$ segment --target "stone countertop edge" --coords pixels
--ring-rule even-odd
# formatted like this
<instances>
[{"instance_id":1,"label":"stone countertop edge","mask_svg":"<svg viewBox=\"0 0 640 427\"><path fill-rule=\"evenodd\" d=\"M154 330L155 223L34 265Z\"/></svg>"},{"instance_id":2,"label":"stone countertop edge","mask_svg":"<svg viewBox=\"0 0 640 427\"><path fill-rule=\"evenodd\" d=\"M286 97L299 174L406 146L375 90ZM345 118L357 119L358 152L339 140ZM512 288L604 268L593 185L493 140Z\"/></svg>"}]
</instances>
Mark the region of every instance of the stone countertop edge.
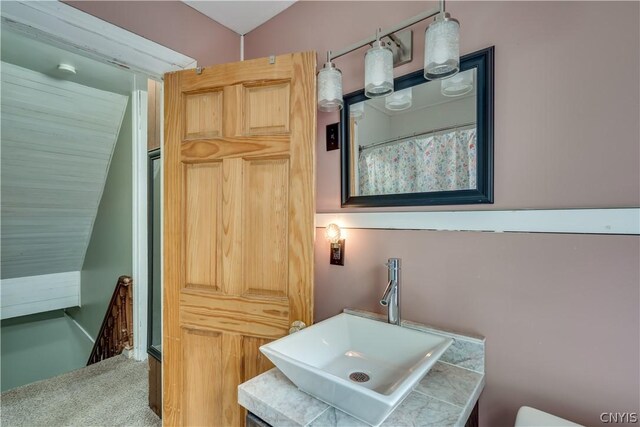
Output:
<instances>
[{"instance_id":1,"label":"stone countertop edge","mask_svg":"<svg viewBox=\"0 0 640 427\"><path fill-rule=\"evenodd\" d=\"M285 426L306 427L330 412L343 414L340 425L351 418L355 425L363 425L359 421L301 391L284 376L276 367L238 386L238 402L249 411L275 427ZM465 361L458 363L441 360L407 397L417 394L459 408L460 412L453 426L464 426L479 398L485 384L484 366L466 366ZM432 327L409 321L402 321L402 326L418 330L436 333L473 344L474 347L480 345L482 349L482 365L484 365L484 338L479 336L471 337L448 331L443 331ZM462 391L468 396L463 402L450 402L446 395L446 391L460 392L456 385L454 369L458 374L468 372L462 376L472 376L473 388ZM359 310L345 309L345 313L385 322L384 315ZM426 389L420 390L420 386L425 380L431 390ZM450 387L440 394L438 387ZM436 368L439 364L443 368Z\"/></svg>"},{"instance_id":2,"label":"stone countertop edge","mask_svg":"<svg viewBox=\"0 0 640 427\"><path fill-rule=\"evenodd\" d=\"M325 427L362 427L368 425L352 417L340 410L320 401L300 390L277 369L274 368L238 386L238 401L240 405L274 427L306 427L319 425ZM402 402L387 418L381 426L388 426L398 422L403 425L430 425L463 427L471 414L484 387L485 381L484 375L455 366L449 365L457 372L472 372L476 377L472 390L468 393L464 403L456 404L438 393L425 392L414 389L403 401L411 400L415 403L406 408ZM438 409L430 409L432 402L438 402L456 413L455 418L444 422ZM440 374L440 379L446 379L444 387L455 387L455 373L450 376ZM432 417L441 422L434 425ZM436 381L441 387L443 381ZM411 409L411 413L404 412Z\"/></svg>"},{"instance_id":3,"label":"stone countertop edge","mask_svg":"<svg viewBox=\"0 0 640 427\"><path fill-rule=\"evenodd\" d=\"M470 396L460 415L458 422L458 426L463 427L471 414L475 406L478 402L485 385L485 377L482 373L482 377L476 386L474 390Z\"/></svg>"}]
</instances>

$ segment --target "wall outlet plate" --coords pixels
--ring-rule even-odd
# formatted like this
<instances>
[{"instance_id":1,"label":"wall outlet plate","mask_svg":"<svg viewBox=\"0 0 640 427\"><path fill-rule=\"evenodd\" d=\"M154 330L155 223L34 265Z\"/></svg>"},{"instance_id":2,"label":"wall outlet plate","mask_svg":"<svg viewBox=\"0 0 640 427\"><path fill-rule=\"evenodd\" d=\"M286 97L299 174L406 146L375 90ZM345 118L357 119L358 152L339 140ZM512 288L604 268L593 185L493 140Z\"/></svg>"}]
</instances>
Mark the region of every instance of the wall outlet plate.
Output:
<instances>
[{"instance_id":1,"label":"wall outlet plate","mask_svg":"<svg viewBox=\"0 0 640 427\"><path fill-rule=\"evenodd\" d=\"M336 150L340 148L339 138L340 128L339 123L334 123L326 126L326 147L327 151Z\"/></svg>"}]
</instances>

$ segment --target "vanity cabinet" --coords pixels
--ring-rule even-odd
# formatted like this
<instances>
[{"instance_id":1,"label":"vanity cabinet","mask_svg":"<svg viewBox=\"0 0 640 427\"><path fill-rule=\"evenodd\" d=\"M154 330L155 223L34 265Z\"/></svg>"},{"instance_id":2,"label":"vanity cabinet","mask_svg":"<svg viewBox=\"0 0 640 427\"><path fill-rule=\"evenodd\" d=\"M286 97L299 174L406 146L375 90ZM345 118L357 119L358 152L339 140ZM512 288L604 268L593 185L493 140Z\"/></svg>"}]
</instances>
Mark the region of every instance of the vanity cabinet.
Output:
<instances>
[{"instance_id":1,"label":"vanity cabinet","mask_svg":"<svg viewBox=\"0 0 640 427\"><path fill-rule=\"evenodd\" d=\"M270 425L252 413L251 412L247 412L246 418L245 427L271 427Z\"/></svg>"},{"instance_id":2,"label":"vanity cabinet","mask_svg":"<svg viewBox=\"0 0 640 427\"><path fill-rule=\"evenodd\" d=\"M470 415L465 424L465 427L478 427L479 425L478 416L479 418L479 402L476 402L471 414Z\"/></svg>"},{"instance_id":3,"label":"vanity cabinet","mask_svg":"<svg viewBox=\"0 0 640 427\"><path fill-rule=\"evenodd\" d=\"M245 427L270 427L272 426L251 412L247 412ZM465 427L478 427L478 417L479 413L478 406L479 402L476 403L470 415L465 424Z\"/></svg>"},{"instance_id":4,"label":"vanity cabinet","mask_svg":"<svg viewBox=\"0 0 640 427\"><path fill-rule=\"evenodd\" d=\"M153 412L161 418L162 418L162 362L153 355L150 354L148 358L149 368L149 406Z\"/></svg>"}]
</instances>

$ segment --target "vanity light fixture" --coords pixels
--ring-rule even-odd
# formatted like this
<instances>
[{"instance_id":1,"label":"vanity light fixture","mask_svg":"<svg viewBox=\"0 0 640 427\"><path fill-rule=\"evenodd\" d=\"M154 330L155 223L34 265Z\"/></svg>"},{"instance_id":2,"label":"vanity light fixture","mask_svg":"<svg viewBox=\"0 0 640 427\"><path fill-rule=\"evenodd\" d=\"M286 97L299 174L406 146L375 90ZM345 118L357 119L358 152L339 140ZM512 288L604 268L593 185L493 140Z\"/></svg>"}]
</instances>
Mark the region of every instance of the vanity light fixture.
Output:
<instances>
[{"instance_id":1,"label":"vanity light fixture","mask_svg":"<svg viewBox=\"0 0 640 427\"><path fill-rule=\"evenodd\" d=\"M328 59L318 74L318 110L323 111L336 111L342 108L342 77L340 72L331 61L368 45L372 45L365 57L365 95L369 97L387 96L393 92L393 53L382 39L388 36L393 40L399 40L397 33L415 24L427 19L435 17L434 21L428 26L425 32L425 48L424 77L430 80L436 80L454 76L459 70L459 22L451 17L445 10L444 0L440 0L439 6L410 18L384 30L378 30L375 35L350 45L334 53L329 51L327 55ZM387 49L391 55L391 89L386 84L388 78L389 70L387 59L388 55ZM403 45L403 51L410 50L410 46ZM405 54L411 57L408 51Z\"/></svg>"},{"instance_id":2,"label":"vanity light fixture","mask_svg":"<svg viewBox=\"0 0 640 427\"><path fill-rule=\"evenodd\" d=\"M328 52L327 57L327 61L317 75L317 87L318 109L323 112L328 112L339 111L343 107L342 84L342 73L331 60L331 52Z\"/></svg>"},{"instance_id":3,"label":"vanity light fixture","mask_svg":"<svg viewBox=\"0 0 640 427\"><path fill-rule=\"evenodd\" d=\"M412 88L411 87L398 91L397 91L385 98L385 106L388 110L395 111L402 111L407 109L412 106Z\"/></svg>"},{"instance_id":4,"label":"vanity light fixture","mask_svg":"<svg viewBox=\"0 0 640 427\"><path fill-rule=\"evenodd\" d=\"M449 78L441 80L441 94L448 97L455 97L465 95L473 90L473 75L470 69L469 71L459 73Z\"/></svg>"},{"instance_id":5,"label":"vanity light fixture","mask_svg":"<svg viewBox=\"0 0 640 427\"><path fill-rule=\"evenodd\" d=\"M376 40L365 54L365 95L369 98L374 98L387 96L394 92L393 71L393 51L383 42L379 38L379 29L376 33Z\"/></svg>"},{"instance_id":6,"label":"vanity light fixture","mask_svg":"<svg viewBox=\"0 0 640 427\"><path fill-rule=\"evenodd\" d=\"M344 254L345 240L342 231L338 225L334 223L331 223L326 226L325 235L327 239L330 243L330 264L344 266Z\"/></svg>"}]
</instances>

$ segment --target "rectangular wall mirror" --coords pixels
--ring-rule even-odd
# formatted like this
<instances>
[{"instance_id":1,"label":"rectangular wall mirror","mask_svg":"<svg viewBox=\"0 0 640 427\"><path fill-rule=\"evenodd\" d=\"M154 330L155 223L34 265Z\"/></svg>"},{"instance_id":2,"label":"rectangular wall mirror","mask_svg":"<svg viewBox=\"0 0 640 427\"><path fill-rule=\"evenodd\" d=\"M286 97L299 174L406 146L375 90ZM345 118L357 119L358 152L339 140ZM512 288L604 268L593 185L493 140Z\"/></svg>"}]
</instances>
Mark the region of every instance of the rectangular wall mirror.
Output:
<instances>
[{"instance_id":1,"label":"rectangular wall mirror","mask_svg":"<svg viewBox=\"0 0 640 427\"><path fill-rule=\"evenodd\" d=\"M387 97L370 99L365 97L363 89L345 96L341 119L342 150L341 154L342 206L355 207L440 205L493 203L493 47L461 57L459 74L444 80L429 81L424 78L422 70L394 79L395 92Z\"/></svg>"},{"instance_id":2,"label":"rectangular wall mirror","mask_svg":"<svg viewBox=\"0 0 640 427\"><path fill-rule=\"evenodd\" d=\"M148 273L148 315L147 352L161 362L161 346L162 342L161 307L162 290L161 283L161 234L162 230L161 215L161 184L162 176L161 172L162 166L161 152L159 148L148 153Z\"/></svg>"}]
</instances>

